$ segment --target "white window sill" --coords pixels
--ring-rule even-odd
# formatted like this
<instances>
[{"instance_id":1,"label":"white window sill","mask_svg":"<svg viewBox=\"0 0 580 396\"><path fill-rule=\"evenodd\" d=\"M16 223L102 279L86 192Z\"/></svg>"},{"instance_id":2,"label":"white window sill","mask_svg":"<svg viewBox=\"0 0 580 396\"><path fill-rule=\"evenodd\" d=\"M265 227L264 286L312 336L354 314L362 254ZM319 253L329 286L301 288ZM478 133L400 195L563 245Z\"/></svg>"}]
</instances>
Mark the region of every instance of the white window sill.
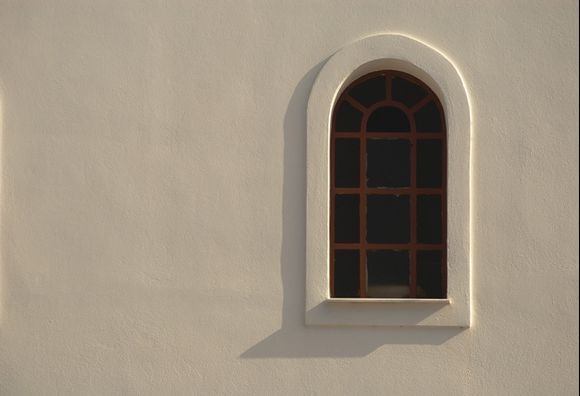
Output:
<instances>
[{"instance_id":1,"label":"white window sill","mask_svg":"<svg viewBox=\"0 0 580 396\"><path fill-rule=\"evenodd\" d=\"M446 305L451 303L448 299L425 299L403 298L330 298L325 301L331 303L352 303L359 304L364 303L387 304L435 304Z\"/></svg>"},{"instance_id":2,"label":"white window sill","mask_svg":"<svg viewBox=\"0 0 580 396\"><path fill-rule=\"evenodd\" d=\"M450 299L398 299L376 298L327 298L306 312L306 324L317 326L392 326L399 327L403 326L422 327L470 327L469 306L465 304L455 303Z\"/></svg>"}]
</instances>

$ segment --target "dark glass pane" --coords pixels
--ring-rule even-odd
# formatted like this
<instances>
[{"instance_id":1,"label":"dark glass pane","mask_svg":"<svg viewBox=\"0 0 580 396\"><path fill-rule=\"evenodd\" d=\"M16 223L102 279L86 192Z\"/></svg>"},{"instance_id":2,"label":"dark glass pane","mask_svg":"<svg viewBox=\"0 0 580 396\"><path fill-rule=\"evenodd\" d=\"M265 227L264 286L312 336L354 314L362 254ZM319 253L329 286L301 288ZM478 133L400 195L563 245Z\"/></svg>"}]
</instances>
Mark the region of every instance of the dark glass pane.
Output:
<instances>
[{"instance_id":1,"label":"dark glass pane","mask_svg":"<svg viewBox=\"0 0 580 396\"><path fill-rule=\"evenodd\" d=\"M358 195L335 195L335 243L359 243L359 204L360 200Z\"/></svg>"},{"instance_id":2,"label":"dark glass pane","mask_svg":"<svg viewBox=\"0 0 580 396\"><path fill-rule=\"evenodd\" d=\"M359 83L349 91L349 95L366 107L368 107L386 98L386 93L385 76L378 76Z\"/></svg>"},{"instance_id":3,"label":"dark glass pane","mask_svg":"<svg viewBox=\"0 0 580 396\"><path fill-rule=\"evenodd\" d=\"M372 243L408 243L410 240L409 196L375 195L367 195L367 242Z\"/></svg>"},{"instance_id":4,"label":"dark glass pane","mask_svg":"<svg viewBox=\"0 0 580 396\"><path fill-rule=\"evenodd\" d=\"M334 261L335 265L334 272L334 297L359 297L360 275L359 268L359 251L355 250L335 250L335 257Z\"/></svg>"},{"instance_id":5,"label":"dark glass pane","mask_svg":"<svg viewBox=\"0 0 580 396\"><path fill-rule=\"evenodd\" d=\"M416 127L417 132L442 132L441 117L439 110L432 100L431 102L415 113L415 117Z\"/></svg>"},{"instance_id":6,"label":"dark glass pane","mask_svg":"<svg viewBox=\"0 0 580 396\"><path fill-rule=\"evenodd\" d=\"M442 154L442 140L418 140L417 145L417 187L442 187L442 171L443 167Z\"/></svg>"},{"instance_id":7,"label":"dark glass pane","mask_svg":"<svg viewBox=\"0 0 580 396\"><path fill-rule=\"evenodd\" d=\"M409 297L409 285L410 281L409 268L409 255L408 251L367 251L367 296L373 298L404 298Z\"/></svg>"},{"instance_id":8,"label":"dark glass pane","mask_svg":"<svg viewBox=\"0 0 580 396\"><path fill-rule=\"evenodd\" d=\"M445 296L443 290L441 269L442 255L442 251L417 251L417 296L421 298L444 298Z\"/></svg>"},{"instance_id":9,"label":"dark glass pane","mask_svg":"<svg viewBox=\"0 0 580 396\"><path fill-rule=\"evenodd\" d=\"M385 140L367 139L367 187L410 187L410 140Z\"/></svg>"},{"instance_id":10,"label":"dark glass pane","mask_svg":"<svg viewBox=\"0 0 580 396\"><path fill-rule=\"evenodd\" d=\"M394 107L381 107L373 112L369 117L367 125L367 131L372 132L406 132L410 131L410 124L405 113L401 110Z\"/></svg>"},{"instance_id":11,"label":"dark glass pane","mask_svg":"<svg viewBox=\"0 0 580 396\"><path fill-rule=\"evenodd\" d=\"M419 243L442 243L442 221L441 200L441 196L437 195L419 195L417 201L417 234Z\"/></svg>"},{"instance_id":12,"label":"dark glass pane","mask_svg":"<svg viewBox=\"0 0 580 396\"><path fill-rule=\"evenodd\" d=\"M401 78L394 78L392 82L392 96L393 100L401 102L407 106L410 107L417 103L426 96L426 91L421 87L415 84L408 80Z\"/></svg>"},{"instance_id":13,"label":"dark glass pane","mask_svg":"<svg viewBox=\"0 0 580 396\"><path fill-rule=\"evenodd\" d=\"M343 101L339 106L336 113L335 124L335 130L339 132L358 132L360 129L362 117L362 113L347 102Z\"/></svg>"},{"instance_id":14,"label":"dark glass pane","mask_svg":"<svg viewBox=\"0 0 580 396\"><path fill-rule=\"evenodd\" d=\"M335 183L336 187L359 187L360 171L360 141L357 139L336 139L335 152Z\"/></svg>"}]
</instances>

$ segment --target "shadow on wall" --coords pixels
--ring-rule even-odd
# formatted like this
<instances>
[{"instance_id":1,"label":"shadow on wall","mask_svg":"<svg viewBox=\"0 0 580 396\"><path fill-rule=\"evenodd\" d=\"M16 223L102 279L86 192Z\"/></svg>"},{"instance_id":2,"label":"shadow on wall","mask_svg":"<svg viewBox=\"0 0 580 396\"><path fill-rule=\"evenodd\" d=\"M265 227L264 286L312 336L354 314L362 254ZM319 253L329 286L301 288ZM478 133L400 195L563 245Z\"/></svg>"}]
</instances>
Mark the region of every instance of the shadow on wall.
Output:
<instances>
[{"instance_id":1,"label":"shadow on wall","mask_svg":"<svg viewBox=\"0 0 580 396\"><path fill-rule=\"evenodd\" d=\"M289 102L284 121L283 231L281 253L281 273L283 289L282 323L281 328L243 353L240 358L277 358L360 357L368 355L381 346L388 344L409 344L440 345L460 333L462 328L449 328L319 327L305 326L306 220L306 113L308 97L315 79L326 60L309 70L297 85Z\"/></svg>"}]
</instances>

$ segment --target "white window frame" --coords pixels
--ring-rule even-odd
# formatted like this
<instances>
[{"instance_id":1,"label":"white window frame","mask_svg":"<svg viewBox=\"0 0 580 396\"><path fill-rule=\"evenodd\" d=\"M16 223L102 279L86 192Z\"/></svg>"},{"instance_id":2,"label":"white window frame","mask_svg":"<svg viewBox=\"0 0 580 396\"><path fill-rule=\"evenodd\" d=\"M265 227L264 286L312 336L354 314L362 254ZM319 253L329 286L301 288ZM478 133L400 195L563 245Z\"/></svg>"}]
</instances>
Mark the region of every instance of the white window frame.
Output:
<instances>
[{"instance_id":1,"label":"white window frame","mask_svg":"<svg viewBox=\"0 0 580 396\"><path fill-rule=\"evenodd\" d=\"M471 292L470 277L471 255L470 163L471 115L468 91L458 70L449 58L433 47L408 36L397 34L382 34L368 37L350 44L335 53L322 68L315 81L309 98L307 112L307 231L306 257L307 261L305 321L307 325L390 326L430 326L469 327L471 323ZM351 82L364 75L377 70L398 70L419 78L435 92L441 101L446 116L448 161L447 178L448 231L447 240L448 291L446 299L405 299L331 298L329 272L330 158L329 154L332 111L335 103L342 92Z\"/></svg>"}]
</instances>

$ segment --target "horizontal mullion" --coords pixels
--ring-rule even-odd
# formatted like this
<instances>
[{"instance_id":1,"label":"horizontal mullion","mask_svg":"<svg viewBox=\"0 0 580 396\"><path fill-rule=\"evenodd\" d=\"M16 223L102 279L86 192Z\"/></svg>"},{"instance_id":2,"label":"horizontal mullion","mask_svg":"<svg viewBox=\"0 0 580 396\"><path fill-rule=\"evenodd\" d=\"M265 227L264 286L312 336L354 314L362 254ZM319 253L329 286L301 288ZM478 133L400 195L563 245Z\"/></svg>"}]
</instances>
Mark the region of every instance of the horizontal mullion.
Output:
<instances>
[{"instance_id":1,"label":"horizontal mullion","mask_svg":"<svg viewBox=\"0 0 580 396\"><path fill-rule=\"evenodd\" d=\"M365 132L364 135L366 138L373 139L382 139L386 140L401 139L407 139L411 140L422 139L442 139L446 136L442 133L422 133L400 132ZM333 138L361 138L363 134L359 132L333 132Z\"/></svg>"},{"instance_id":2,"label":"horizontal mullion","mask_svg":"<svg viewBox=\"0 0 580 396\"><path fill-rule=\"evenodd\" d=\"M392 132L366 132L365 135L367 138L376 139L443 139L445 134L439 133L410 133Z\"/></svg>"},{"instance_id":3,"label":"horizontal mullion","mask_svg":"<svg viewBox=\"0 0 580 396\"><path fill-rule=\"evenodd\" d=\"M433 195L443 195L444 192L442 188L368 188L364 188L365 194L382 195L408 195L415 194L422 195L426 194ZM361 194L364 189L355 187L353 188L333 188L332 191L333 194Z\"/></svg>"},{"instance_id":4,"label":"horizontal mullion","mask_svg":"<svg viewBox=\"0 0 580 396\"><path fill-rule=\"evenodd\" d=\"M360 249L364 245L365 250L444 250L444 244L421 244L417 243L401 244L377 243L367 243L363 244L357 243L334 243L332 247L337 250L355 250Z\"/></svg>"},{"instance_id":5,"label":"horizontal mullion","mask_svg":"<svg viewBox=\"0 0 580 396\"><path fill-rule=\"evenodd\" d=\"M357 132L333 132L332 136L334 137L332 138L359 138L361 137L361 133Z\"/></svg>"}]
</instances>

